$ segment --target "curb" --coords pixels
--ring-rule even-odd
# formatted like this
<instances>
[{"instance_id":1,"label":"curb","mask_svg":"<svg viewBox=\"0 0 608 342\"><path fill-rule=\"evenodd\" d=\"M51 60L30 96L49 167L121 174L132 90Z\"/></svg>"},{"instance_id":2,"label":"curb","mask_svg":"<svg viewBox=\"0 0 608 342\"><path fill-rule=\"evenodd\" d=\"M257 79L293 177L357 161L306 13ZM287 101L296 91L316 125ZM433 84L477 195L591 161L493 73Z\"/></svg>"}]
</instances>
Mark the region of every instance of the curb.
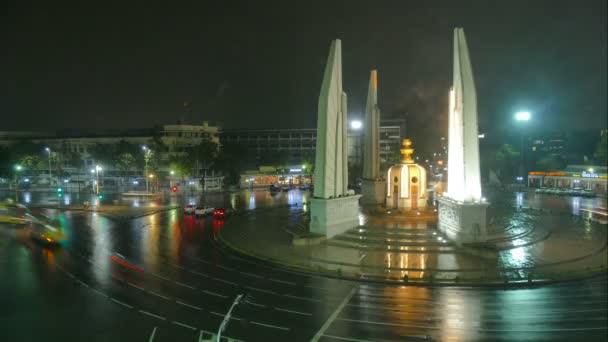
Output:
<instances>
[{"instance_id":1,"label":"curb","mask_svg":"<svg viewBox=\"0 0 608 342\"><path fill-rule=\"evenodd\" d=\"M595 272L590 270L584 275L572 277L535 279L529 280L525 279L515 280L500 279L496 278L485 281L474 281L465 279L459 280L426 280L422 278L415 278L408 281L399 278L360 274L346 275L342 274L341 269L333 270L325 269L320 266L316 269L298 264L288 263L284 261L260 256L248 251L235 246L222 236L222 229L219 230L217 242L222 246L238 254L247 258L256 260L264 264L291 270L297 273L302 273L310 275L318 275L329 278L353 281L399 285L426 287L487 287L510 288L531 287L596 278L608 276L608 270L604 267Z\"/></svg>"}]
</instances>

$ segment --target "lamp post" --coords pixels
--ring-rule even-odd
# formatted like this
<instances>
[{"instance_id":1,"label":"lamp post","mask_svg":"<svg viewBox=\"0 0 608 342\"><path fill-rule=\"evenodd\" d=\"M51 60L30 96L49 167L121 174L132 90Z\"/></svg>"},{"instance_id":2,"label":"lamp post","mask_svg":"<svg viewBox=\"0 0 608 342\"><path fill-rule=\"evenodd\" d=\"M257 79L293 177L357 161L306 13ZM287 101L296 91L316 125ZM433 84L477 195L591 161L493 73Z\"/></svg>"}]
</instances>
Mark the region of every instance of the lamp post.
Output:
<instances>
[{"instance_id":1,"label":"lamp post","mask_svg":"<svg viewBox=\"0 0 608 342\"><path fill-rule=\"evenodd\" d=\"M146 193L149 192L149 183L147 175L148 175L148 162L149 154L151 151L152 150L148 149L145 145L141 147L144 152L144 157L145 165L144 176L146 180Z\"/></svg>"},{"instance_id":2,"label":"lamp post","mask_svg":"<svg viewBox=\"0 0 608 342\"><path fill-rule=\"evenodd\" d=\"M153 180L154 176L154 174L151 174L147 177L151 180Z\"/></svg>"},{"instance_id":3,"label":"lamp post","mask_svg":"<svg viewBox=\"0 0 608 342\"><path fill-rule=\"evenodd\" d=\"M521 151L520 152L520 170L519 175L517 179L523 184L525 169L524 146L524 137L523 128L520 128ZM527 111L520 111L515 114L515 120L522 123L527 122L531 119L531 114Z\"/></svg>"},{"instance_id":4,"label":"lamp post","mask_svg":"<svg viewBox=\"0 0 608 342\"><path fill-rule=\"evenodd\" d=\"M49 186L52 186L52 182L51 167L51 150L49 147L45 147L45 150L48 154L48 160L49 178Z\"/></svg>"},{"instance_id":5,"label":"lamp post","mask_svg":"<svg viewBox=\"0 0 608 342\"><path fill-rule=\"evenodd\" d=\"M96 194L99 195L99 172L102 171L102 167L98 165L97 164L95 169L96 179Z\"/></svg>"},{"instance_id":6,"label":"lamp post","mask_svg":"<svg viewBox=\"0 0 608 342\"><path fill-rule=\"evenodd\" d=\"M173 185L172 184L173 177L175 173L174 170L171 170L170 173L170 187L171 189Z\"/></svg>"}]
</instances>

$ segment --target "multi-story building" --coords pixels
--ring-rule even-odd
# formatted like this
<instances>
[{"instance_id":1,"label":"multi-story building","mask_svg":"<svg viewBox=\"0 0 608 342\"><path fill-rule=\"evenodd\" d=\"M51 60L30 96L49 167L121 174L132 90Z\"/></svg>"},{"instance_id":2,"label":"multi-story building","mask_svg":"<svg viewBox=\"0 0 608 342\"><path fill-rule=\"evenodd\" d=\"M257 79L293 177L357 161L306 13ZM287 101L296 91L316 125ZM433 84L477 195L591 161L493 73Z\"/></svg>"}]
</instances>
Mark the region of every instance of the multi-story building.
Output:
<instances>
[{"instance_id":1,"label":"multi-story building","mask_svg":"<svg viewBox=\"0 0 608 342\"><path fill-rule=\"evenodd\" d=\"M285 153L285 164L297 164L307 159L314 160L317 133L315 128L306 128L302 129L231 129L223 130L220 134L220 144L238 144L248 147L247 162L253 167L264 164L265 154L272 153ZM401 125L386 125L382 120L380 130L380 154L382 160L388 160L400 149L403 132ZM361 165L362 159L362 130L349 127L348 132L348 160L350 165Z\"/></svg>"}]
</instances>

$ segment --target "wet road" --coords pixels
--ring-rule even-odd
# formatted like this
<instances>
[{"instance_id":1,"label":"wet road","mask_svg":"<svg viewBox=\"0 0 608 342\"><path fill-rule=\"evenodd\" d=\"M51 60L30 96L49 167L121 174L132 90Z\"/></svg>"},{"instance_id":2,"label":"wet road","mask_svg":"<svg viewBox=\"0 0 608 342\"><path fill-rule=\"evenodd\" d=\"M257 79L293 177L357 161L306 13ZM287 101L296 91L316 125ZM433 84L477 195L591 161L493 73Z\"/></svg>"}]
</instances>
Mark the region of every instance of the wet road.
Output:
<instances>
[{"instance_id":1,"label":"wet road","mask_svg":"<svg viewBox=\"0 0 608 342\"><path fill-rule=\"evenodd\" d=\"M608 322L607 278L600 278L529 289L509 289L452 287L448 288L422 288L354 282L295 273L259 264L225 251L213 238L224 222L210 218L195 219L176 210L156 214L129 221L116 221L93 213L63 212L60 217L68 240L61 249L47 249L31 242L23 232L2 225L0 239L0 329L8 341L84 341L199 341L212 337L237 294L246 293L246 301L236 307L225 335L244 341L318 341L489 340L606 340ZM289 201L287 193L268 200L254 198L253 202L275 205ZM243 205L252 201L236 198Z\"/></svg>"}]
</instances>

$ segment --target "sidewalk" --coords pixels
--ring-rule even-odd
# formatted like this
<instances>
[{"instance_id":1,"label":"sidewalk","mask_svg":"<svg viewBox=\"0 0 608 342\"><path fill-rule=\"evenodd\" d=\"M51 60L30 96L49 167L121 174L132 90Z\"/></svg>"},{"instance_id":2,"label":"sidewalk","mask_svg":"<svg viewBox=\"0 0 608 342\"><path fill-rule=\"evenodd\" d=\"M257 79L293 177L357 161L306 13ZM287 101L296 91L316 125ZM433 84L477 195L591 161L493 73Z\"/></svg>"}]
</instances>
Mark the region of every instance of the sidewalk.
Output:
<instances>
[{"instance_id":1,"label":"sidewalk","mask_svg":"<svg viewBox=\"0 0 608 342\"><path fill-rule=\"evenodd\" d=\"M410 284L469 284L473 285L510 284L555 281L605 274L607 260L606 227L580 220L576 221L561 215L531 215L513 210L508 219L522 224L494 230L496 243L490 248L458 247L439 234L432 221L387 218L374 216L364 217L365 225L314 245L293 245L293 237L287 228L303 220L302 207L264 209L231 217L219 232L221 242L228 247L248 256L289 268L339 277L403 283L405 277Z\"/></svg>"}]
</instances>

